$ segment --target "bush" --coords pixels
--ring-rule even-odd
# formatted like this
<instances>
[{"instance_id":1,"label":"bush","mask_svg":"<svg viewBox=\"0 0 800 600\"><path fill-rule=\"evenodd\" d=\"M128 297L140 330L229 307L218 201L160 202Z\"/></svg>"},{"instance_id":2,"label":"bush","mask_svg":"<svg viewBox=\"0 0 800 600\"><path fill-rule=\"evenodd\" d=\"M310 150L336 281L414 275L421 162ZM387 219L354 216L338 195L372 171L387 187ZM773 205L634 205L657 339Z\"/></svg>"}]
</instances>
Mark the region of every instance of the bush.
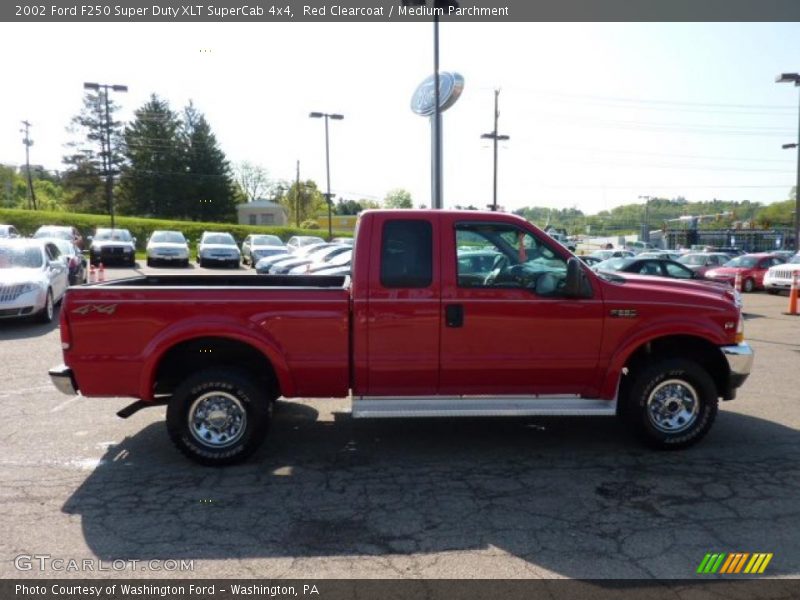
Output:
<instances>
[{"instance_id":1,"label":"bush","mask_svg":"<svg viewBox=\"0 0 800 600\"><path fill-rule=\"evenodd\" d=\"M181 230L192 245L200 240L203 230L229 231L240 244L248 234L258 233L278 235L284 241L294 235L318 235L319 231L313 231L309 228L298 228L287 226L255 226L224 223L215 223L142 218L136 217L119 216L115 219L117 228L128 229L137 240L137 248L144 249L148 237L153 230ZM0 223L14 225L23 235L30 236L42 225L66 225L75 226L85 237L92 234L97 227L110 227L110 216L104 215L48 211L36 211L20 209L0 209ZM333 236L351 236L352 232L335 232ZM320 228L315 222L315 230Z\"/></svg>"},{"instance_id":2,"label":"bush","mask_svg":"<svg viewBox=\"0 0 800 600\"><path fill-rule=\"evenodd\" d=\"M318 222L314 220L306 220L301 223L301 228L309 230L319 230L320 226Z\"/></svg>"}]
</instances>

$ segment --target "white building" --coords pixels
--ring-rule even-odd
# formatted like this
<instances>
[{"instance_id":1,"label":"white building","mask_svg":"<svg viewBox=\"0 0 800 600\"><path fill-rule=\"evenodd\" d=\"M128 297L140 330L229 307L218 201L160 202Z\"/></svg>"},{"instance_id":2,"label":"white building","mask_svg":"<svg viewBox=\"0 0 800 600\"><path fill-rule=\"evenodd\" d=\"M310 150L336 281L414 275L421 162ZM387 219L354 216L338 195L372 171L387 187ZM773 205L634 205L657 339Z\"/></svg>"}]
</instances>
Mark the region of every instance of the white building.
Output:
<instances>
[{"instance_id":1,"label":"white building","mask_svg":"<svg viewBox=\"0 0 800 600\"><path fill-rule=\"evenodd\" d=\"M268 200L257 200L250 202L237 205L238 223L245 225L282 226L287 224L288 220L283 207L275 202Z\"/></svg>"}]
</instances>

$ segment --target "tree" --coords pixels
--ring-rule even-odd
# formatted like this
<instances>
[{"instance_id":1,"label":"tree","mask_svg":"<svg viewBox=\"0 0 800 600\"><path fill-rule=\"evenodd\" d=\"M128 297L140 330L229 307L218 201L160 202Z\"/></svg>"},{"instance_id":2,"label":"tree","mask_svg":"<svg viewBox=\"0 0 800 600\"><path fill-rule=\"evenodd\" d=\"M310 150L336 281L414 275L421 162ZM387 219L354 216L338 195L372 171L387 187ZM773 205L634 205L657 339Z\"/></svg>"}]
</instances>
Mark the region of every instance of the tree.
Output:
<instances>
[{"instance_id":1,"label":"tree","mask_svg":"<svg viewBox=\"0 0 800 600\"><path fill-rule=\"evenodd\" d=\"M145 104L134 112L134 121L126 127L124 135L127 164L123 167L120 183L120 212L146 217L186 217L182 201L185 167L184 149L178 137L181 125L179 118L170 108L168 102L153 94Z\"/></svg>"},{"instance_id":2,"label":"tree","mask_svg":"<svg viewBox=\"0 0 800 600\"><path fill-rule=\"evenodd\" d=\"M315 219L318 213L325 210L326 204L324 197L313 180L300 181L299 187L296 181L289 186L278 188L279 193L273 200L283 206L290 221L299 227L303 221Z\"/></svg>"},{"instance_id":3,"label":"tree","mask_svg":"<svg viewBox=\"0 0 800 600\"><path fill-rule=\"evenodd\" d=\"M365 209L359 201L351 200L339 199L334 208L334 214L339 215L356 215Z\"/></svg>"},{"instance_id":4,"label":"tree","mask_svg":"<svg viewBox=\"0 0 800 600\"><path fill-rule=\"evenodd\" d=\"M105 92L100 90L86 90L84 94L83 107L78 115L73 117L67 129L75 138L66 145L68 151L61 160L67 167L64 177L65 198L70 206L100 212L107 212L109 208L106 204L105 190L103 179L109 166L113 174L119 171L125 160L123 149L123 123L114 117L120 108L110 97L108 103L108 112L110 124L110 148L107 148L106 133L106 99Z\"/></svg>"},{"instance_id":5,"label":"tree","mask_svg":"<svg viewBox=\"0 0 800 600\"><path fill-rule=\"evenodd\" d=\"M236 222L236 208L235 189L230 164L220 147L204 115L195 109L191 101L184 111L184 117L181 135L186 160L185 171L185 183L182 188L183 194L183 210L193 220Z\"/></svg>"},{"instance_id":6,"label":"tree","mask_svg":"<svg viewBox=\"0 0 800 600\"><path fill-rule=\"evenodd\" d=\"M384 200L384 205L386 208L397 209L409 209L413 208L413 203L411 195L408 191L398 188L388 192Z\"/></svg>"},{"instance_id":7,"label":"tree","mask_svg":"<svg viewBox=\"0 0 800 600\"><path fill-rule=\"evenodd\" d=\"M251 202L262 198L271 194L274 186L270 180L268 170L263 167L247 161L244 161L237 164L235 169L236 181L246 198L245 202Z\"/></svg>"}]
</instances>

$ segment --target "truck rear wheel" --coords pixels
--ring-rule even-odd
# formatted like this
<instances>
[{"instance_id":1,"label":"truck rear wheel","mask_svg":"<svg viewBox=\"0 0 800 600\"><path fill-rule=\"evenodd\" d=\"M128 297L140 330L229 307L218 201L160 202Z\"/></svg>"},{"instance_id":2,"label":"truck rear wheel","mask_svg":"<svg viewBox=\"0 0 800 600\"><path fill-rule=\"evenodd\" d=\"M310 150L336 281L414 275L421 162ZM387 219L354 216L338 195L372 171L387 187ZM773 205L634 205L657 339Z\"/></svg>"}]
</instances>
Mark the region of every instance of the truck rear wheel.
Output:
<instances>
[{"instance_id":1,"label":"truck rear wheel","mask_svg":"<svg viewBox=\"0 0 800 600\"><path fill-rule=\"evenodd\" d=\"M658 449L682 449L692 445L704 437L711 427L716 416L718 403L716 387L709 374L695 362L682 359L667 359L644 367L631 384L625 412L626 419L647 444Z\"/></svg>"},{"instance_id":2,"label":"truck rear wheel","mask_svg":"<svg viewBox=\"0 0 800 600\"><path fill-rule=\"evenodd\" d=\"M233 368L212 368L190 376L177 387L167 407L167 428L171 439L181 452L193 460L204 465L221 466L241 462L253 453L262 443L271 420L272 402L266 391L259 388L244 370Z\"/></svg>"}]
</instances>

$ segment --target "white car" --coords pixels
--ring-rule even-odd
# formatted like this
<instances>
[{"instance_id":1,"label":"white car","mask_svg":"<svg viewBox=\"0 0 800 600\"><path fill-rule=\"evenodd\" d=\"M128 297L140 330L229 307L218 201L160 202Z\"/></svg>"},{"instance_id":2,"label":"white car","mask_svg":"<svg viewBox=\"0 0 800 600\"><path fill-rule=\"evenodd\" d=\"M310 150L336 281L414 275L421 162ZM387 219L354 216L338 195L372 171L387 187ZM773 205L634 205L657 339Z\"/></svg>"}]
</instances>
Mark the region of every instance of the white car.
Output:
<instances>
[{"instance_id":1,"label":"white car","mask_svg":"<svg viewBox=\"0 0 800 600\"><path fill-rule=\"evenodd\" d=\"M788 262L770 267L764 275L763 284L767 292L772 294L776 294L783 290L789 290L791 285L794 274L800 272L800 253L796 253Z\"/></svg>"},{"instance_id":2,"label":"white car","mask_svg":"<svg viewBox=\"0 0 800 600\"><path fill-rule=\"evenodd\" d=\"M146 249L146 256L147 266L153 266L156 262L176 263L187 268L189 264L189 249L187 241L182 232L178 231L158 230L152 233L148 241Z\"/></svg>"},{"instance_id":3,"label":"white car","mask_svg":"<svg viewBox=\"0 0 800 600\"><path fill-rule=\"evenodd\" d=\"M326 242L321 237L313 236L293 236L288 240L286 245L290 253L295 253L301 248L308 246L320 244Z\"/></svg>"},{"instance_id":4,"label":"white car","mask_svg":"<svg viewBox=\"0 0 800 600\"><path fill-rule=\"evenodd\" d=\"M28 239L2 239L0 243L0 318L8 318L32 316L45 323L52 322L54 314L54 306L62 300L68 286L68 265L61 259L58 247L52 242Z\"/></svg>"},{"instance_id":5,"label":"white car","mask_svg":"<svg viewBox=\"0 0 800 600\"><path fill-rule=\"evenodd\" d=\"M262 258L288 253L287 247L279 237L274 235L260 234L252 234L247 236L242 244L242 259L244 264L250 264L255 268L256 263Z\"/></svg>"},{"instance_id":6,"label":"white car","mask_svg":"<svg viewBox=\"0 0 800 600\"><path fill-rule=\"evenodd\" d=\"M220 264L238 268L241 258L241 254L235 240L231 234L226 232L204 232L198 245L197 256L198 263L201 267L208 266L212 264Z\"/></svg>"}]
</instances>

